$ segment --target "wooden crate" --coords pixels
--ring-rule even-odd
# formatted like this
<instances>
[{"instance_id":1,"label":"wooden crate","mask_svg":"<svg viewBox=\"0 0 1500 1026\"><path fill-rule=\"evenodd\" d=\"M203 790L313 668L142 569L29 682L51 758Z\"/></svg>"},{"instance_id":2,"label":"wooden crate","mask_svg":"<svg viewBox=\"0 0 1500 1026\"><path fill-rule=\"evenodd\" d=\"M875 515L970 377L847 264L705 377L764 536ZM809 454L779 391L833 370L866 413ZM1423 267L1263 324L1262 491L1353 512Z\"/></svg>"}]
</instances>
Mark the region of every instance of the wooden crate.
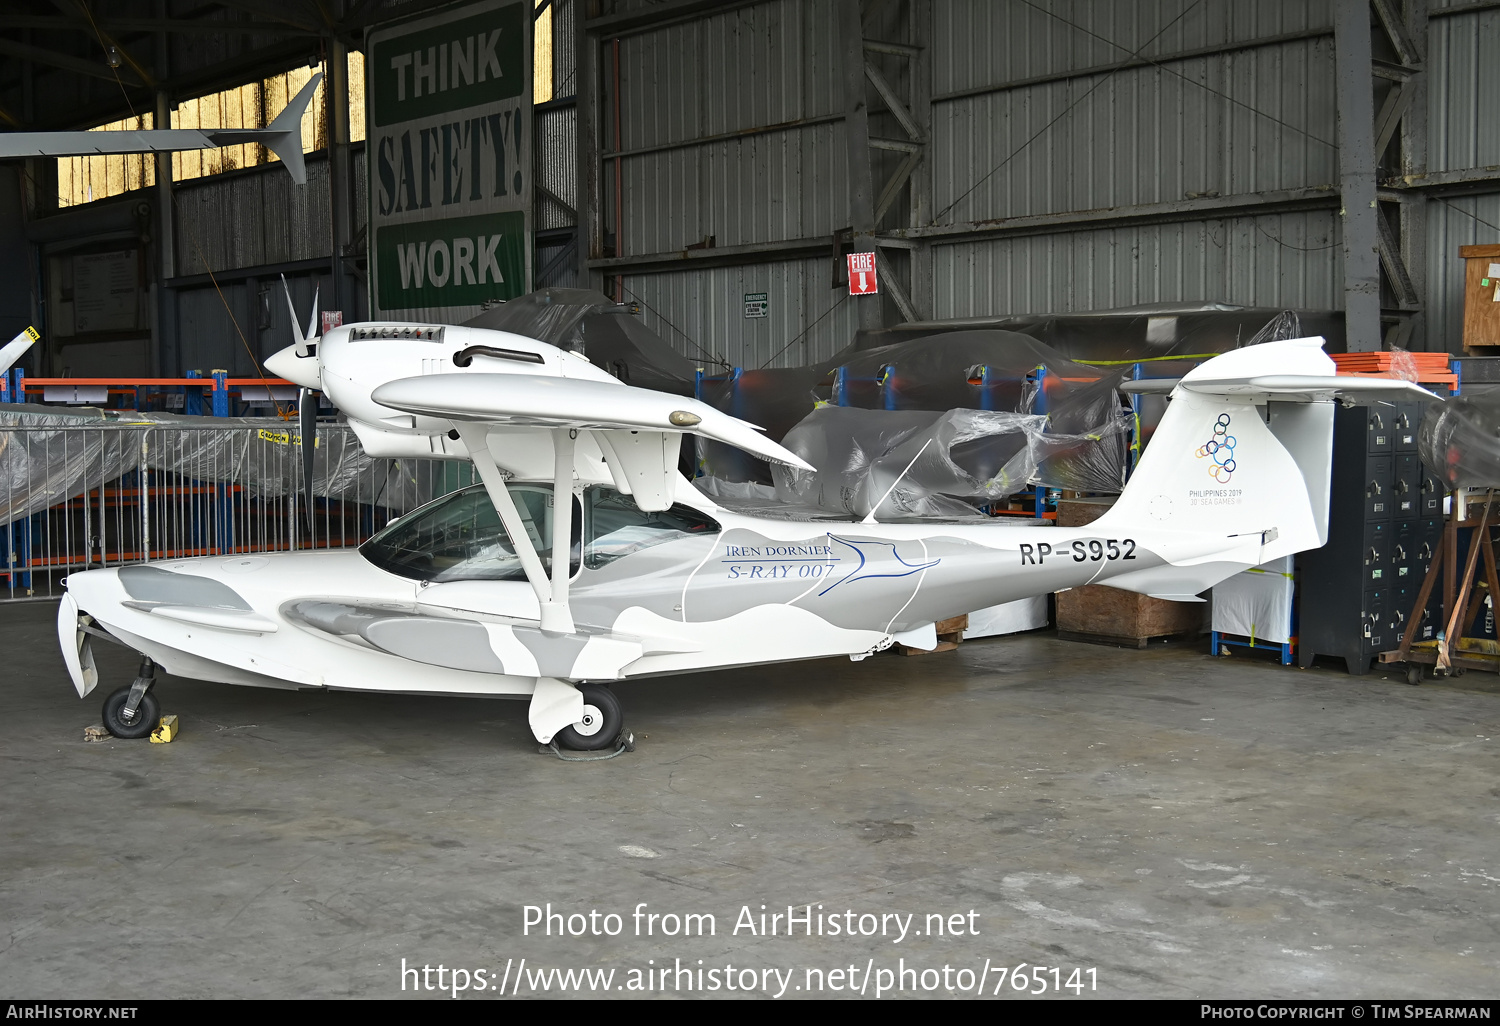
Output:
<instances>
[{"instance_id":1,"label":"wooden crate","mask_svg":"<svg viewBox=\"0 0 1500 1026\"><path fill-rule=\"evenodd\" d=\"M1056 622L1060 639L1143 648L1154 638L1186 636L1195 638L1203 632L1209 604L1174 602L1098 585L1090 585L1056 593ZM1091 498L1059 501L1057 522L1059 527L1080 527L1091 523L1109 509L1115 500L1111 498Z\"/></svg>"},{"instance_id":2,"label":"wooden crate","mask_svg":"<svg viewBox=\"0 0 1500 1026\"><path fill-rule=\"evenodd\" d=\"M937 647L930 650L913 648L903 645L896 646L902 655L913 656L930 654L955 650L962 641L963 633L968 628L968 613L935 623L935 628L938 639Z\"/></svg>"},{"instance_id":3,"label":"wooden crate","mask_svg":"<svg viewBox=\"0 0 1500 1026\"><path fill-rule=\"evenodd\" d=\"M1460 256L1466 260L1464 300L1463 343L1466 349L1500 346L1500 276L1489 274L1492 265L1500 265L1500 245L1460 246Z\"/></svg>"}]
</instances>

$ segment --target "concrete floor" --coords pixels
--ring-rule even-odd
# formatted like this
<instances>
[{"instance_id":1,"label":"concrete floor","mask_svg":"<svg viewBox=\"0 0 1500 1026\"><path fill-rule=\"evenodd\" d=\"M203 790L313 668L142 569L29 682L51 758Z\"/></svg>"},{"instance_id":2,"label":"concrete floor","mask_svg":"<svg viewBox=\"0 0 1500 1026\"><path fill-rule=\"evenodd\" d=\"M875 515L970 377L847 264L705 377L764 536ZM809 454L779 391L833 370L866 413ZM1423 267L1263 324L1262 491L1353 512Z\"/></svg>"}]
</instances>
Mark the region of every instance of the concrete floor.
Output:
<instances>
[{"instance_id":1,"label":"concrete floor","mask_svg":"<svg viewBox=\"0 0 1500 1026\"><path fill-rule=\"evenodd\" d=\"M874 968L873 997L884 969L967 969L948 981L967 985L985 964L1094 969L1100 997L1494 997L1500 990L1500 684L1483 673L1411 689L1399 680L1282 668L1248 653L1213 661L1200 645L1125 651L1061 642L1044 634L970 642L953 654L798 664L619 686L640 749L614 761L570 765L537 753L518 702L268 692L162 678L156 693L184 727L174 744L81 740L105 692L134 676L129 653L99 645L106 685L80 703L56 656L51 603L4 608L5 716L0 747L0 992L8 997L162 997L401 996L401 963L502 973L508 966L616 969L612 990L664 965L756 971L756 994L781 985L763 969L794 970L785 995L805 997L806 969ZM961 915L965 936L771 937L732 932L740 909L809 904L861 914ZM622 915L619 937L523 935L524 906L550 903L555 911ZM648 913L714 913L714 937L635 936L630 913L642 902Z\"/></svg>"}]
</instances>

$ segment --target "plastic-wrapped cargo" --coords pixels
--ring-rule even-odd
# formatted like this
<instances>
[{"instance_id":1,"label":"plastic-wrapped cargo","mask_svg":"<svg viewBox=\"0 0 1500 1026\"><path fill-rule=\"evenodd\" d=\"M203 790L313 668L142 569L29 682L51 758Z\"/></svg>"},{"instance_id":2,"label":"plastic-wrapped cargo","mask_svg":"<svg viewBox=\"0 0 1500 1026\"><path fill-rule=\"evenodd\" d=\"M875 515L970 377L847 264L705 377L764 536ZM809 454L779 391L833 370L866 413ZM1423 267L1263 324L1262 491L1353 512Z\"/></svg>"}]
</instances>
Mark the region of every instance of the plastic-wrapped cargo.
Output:
<instances>
[{"instance_id":1,"label":"plastic-wrapped cargo","mask_svg":"<svg viewBox=\"0 0 1500 1026\"><path fill-rule=\"evenodd\" d=\"M1212 589L1212 631L1237 635L1272 644L1283 644L1290 640L1293 605L1293 556L1287 556L1263 565L1248 569L1221 582Z\"/></svg>"},{"instance_id":2,"label":"plastic-wrapped cargo","mask_svg":"<svg viewBox=\"0 0 1500 1026\"><path fill-rule=\"evenodd\" d=\"M1218 303L1152 304L1109 310L1061 314L1027 314L947 320L860 330L854 342L859 349L869 349L940 331L998 329L1032 336L1064 357L1076 360L1153 360L1165 368L1160 376L1179 377L1208 354L1218 354L1271 338L1325 337L1330 354L1346 351L1343 311L1329 310L1286 311ZM1290 333L1256 338L1274 321L1282 332L1295 320L1297 326Z\"/></svg>"},{"instance_id":3,"label":"plastic-wrapped cargo","mask_svg":"<svg viewBox=\"0 0 1500 1026\"><path fill-rule=\"evenodd\" d=\"M1028 414L960 409L945 412L868 410L827 405L817 408L782 439L785 446L818 469L814 472L778 465L773 468L777 498L788 503L855 515L899 518L980 516L977 504L1007 496L1023 488L1035 471L1046 417Z\"/></svg>"},{"instance_id":4,"label":"plastic-wrapped cargo","mask_svg":"<svg viewBox=\"0 0 1500 1026\"><path fill-rule=\"evenodd\" d=\"M821 403L870 411L947 413L956 410L1045 416L1046 426L1032 453L1036 465L1025 478L1007 477L1016 491L1030 483L1075 490L1118 491L1122 485L1131 427L1129 416L1122 410L1117 389L1127 374L1126 367L1095 367L1069 361L1038 340L1013 332L988 329L947 333L863 351L847 350L823 364L808 367L741 372L707 384L702 397L716 407L764 428L770 437L783 441ZM772 482L768 466L726 446L700 444L700 468L706 475L730 481ZM990 477L1004 462L991 459Z\"/></svg>"},{"instance_id":5,"label":"plastic-wrapped cargo","mask_svg":"<svg viewBox=\"0 0 1500 1026\"><path fill-rule=\"evenodd\" d=\"M1428 405L1419 432L1419 449L1423 464L1440 477L1449 488L1500 487L1500 390L1486 394L1464 395Z\"/></svg>"},{"instance_id":6,"label":"plastic-wrapped cargo","mask_svg":"<svg viewBox=\"0 0 1500 1026\"><path fill-rule=\"evenodd\" d=\"M30 516L144 467L198 481L236 483L263 497L279 497L300 491L302 476L300 441L296 425L276 418L215 418L86 409L62 410L38 405L0 404L0 525ZM370 458L347 429L323 434L314 456L314 492L317 496L363 502L403 512L431 499L430 489L402 466L402 461Z\"/></svg>"}]
</instances>

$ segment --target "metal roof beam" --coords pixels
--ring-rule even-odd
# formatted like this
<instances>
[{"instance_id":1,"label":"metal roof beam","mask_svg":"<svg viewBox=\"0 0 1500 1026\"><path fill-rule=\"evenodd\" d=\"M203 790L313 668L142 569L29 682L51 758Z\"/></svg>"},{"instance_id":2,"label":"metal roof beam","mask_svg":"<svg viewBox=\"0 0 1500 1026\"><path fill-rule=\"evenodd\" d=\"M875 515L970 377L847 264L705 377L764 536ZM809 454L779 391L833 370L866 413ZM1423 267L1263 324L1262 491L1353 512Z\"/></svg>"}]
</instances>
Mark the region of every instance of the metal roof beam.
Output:
<instances>
[{"instance_id":1,"label":"metal roof beam","mask_svg":"<svg viewBox=\"0 0 1500 1026\"><path fill-rule=\"evenodd\" d=\"M52 0L53 5L66 17L71 15L76 21L81 14L83 21L88 23L102 50L112 47L135 74L141 83L154 90L156 83L154 76L129 50L125 45L97 26L87 8L82 5L81 0Z\"/></svg>"},{"instance_id":2,"label":"metal roof beam","mask_svg":"<svg viewBox=\"0 0 1500 1026\"><path fill-rule=\"evenodd\" d=\"M607 38L654 30L668 25L701 17L721 14L741 7L768 2L768 0L664 0L647 8L588 19L583 22L585 32Z\"/></svg>"},{"instance_id":3,"label":"metal roof beam","mask_svg":"<svg viewBox=\"0 0 1500 1026\"><path fill-rule=\"evenodd\" d=\"M243 10L272 22L282 23L306 30L316 35L326 27L308 17L295 17L295 13L299 8L305 12L306 8L288 3L262 3L255 0L214 0L218 5L226 8Z\"/></svg>"},{"instance_id":4,"label":"metal roof beam","mask_svg":"<svg viewBox=\"0 0 1500 1026\"><path fill-rule=\"evenodd\" d=\"M1316 187L1040 215L1032 215L986 221L890 230L877 233L874 243L882 248L910 248L915 241L926 240L938 245L980 238L1057 234L1136 224L1183 223L1250 215L1338 209L1341 200L1336 188ZM693 266L734 265L803 258L809 255L826 256L829 250L828 236L820 236L741 245L591 259L588 268L598 271L630 273Z\"/></svg>"},{"instance_id":5,"label":"metal roof beam","mask_svg":"<svg viewBox=\"0 0 1500 1026\"><path fill-rule=\"evenodd\" d=\"M272 34L300 36L315 36L316 32L271 22L234 20L201 20L195 21L167 18L139 18L101 17L96 20L101 30L110 32L133 33L164 32L178 34ZM0 30L78 31L93 37L93 27L87 23L61 16L0 14Z\"/></svg>"},{"instance_id":6,"label":"metal roof beam","mask_svg":"<svg viewBox=\"0 0 1500 1026\"><path fill-rule=\"evenodd\" d=\"M145 84L129 69L112 69L104 63L85 59L36 46L0 38L0 52L41 64L112 82L116 81L116 72L123 72L119 78L128 86L141 86Z\"/></svg>"}]
</instances>

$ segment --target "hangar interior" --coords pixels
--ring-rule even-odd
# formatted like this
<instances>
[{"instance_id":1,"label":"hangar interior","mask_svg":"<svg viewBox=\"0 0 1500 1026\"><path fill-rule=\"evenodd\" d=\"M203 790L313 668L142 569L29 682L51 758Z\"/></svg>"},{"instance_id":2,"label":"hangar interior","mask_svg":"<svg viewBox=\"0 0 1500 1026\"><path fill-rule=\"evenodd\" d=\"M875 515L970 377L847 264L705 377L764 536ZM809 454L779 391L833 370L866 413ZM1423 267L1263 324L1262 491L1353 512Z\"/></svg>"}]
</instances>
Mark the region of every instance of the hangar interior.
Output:
<instances>
[{"instance_id":1,"label":"hangar interior","mask_svg":"<svg viewBox=\"0 0 1500 1026\"><path fill-rule=\"evenodd\" d=\"M1500 0L12 0L0 5L0 142L6 132L261 131L305 88L303 184L260 137L223 147L0 159L0 341L34 326L41 338L5 376L4 633L15 656L1 775L0 906L13 910L0 989L17 996L434 996L404 966L465 966L466 989L525 958L549 968L615 967L621 996L729 996L702 985L626 986L630 972L672 964L756 966L759 996L845 996L824 966L868 962L1059 967L1051 996L1493 999L1500 958L1488 925L1496 912L1496 586L1487 481L1418 459L1419 404L1340 408L1334 447L1329 546L1263 568L1281 604L1269 641L1263 624L1218 623L1229 591L1206 604L1061 588L990 633L933 623L944 649L766 664L624 682L637 748L584 766L538 750L515 702L228 687L163 675L162 711L182 715L172 744L81 736L99 691L81 707L53 642L65 572L205 555L356 545L422 501L479 480L453 462L379 459L361 453L337 407L324 403L314 456L290 454L296 391L277 397L265 360L302 338L309 313L334 326L392 321L534 330L630 384L697 398L787 442L824 406L876 415L956 407L1063 419L1068 387L1104 384L1111 421L1079 420L1062 453L1028 462L1021 488L965 499L991 517L1078 528L1098 517L1145 450L1165 407L1160 397L1116 393L1125 378L1175 378L1202 360L1253 340L1322 335L1344 369L1420 366L1430 388L1480 403L1500 383ZM401 132L384 74L412 84L411 102L462 87L472 38L395 52L405 27L520 8L515 125L479 118ZM135 442L181 415L183 433L257 433L276 453L252 471L281 483L262 506L236 505L245 465L203 487ZM732 929L742 905L975 915L968 933L776 935ZM522 927L530 908L713 913L719 931L684 935L537 934ZM786 478L707 443L680 456L721 502L786 500ZM995 406L988 397L998 354L941 365L975 400L893 380L929 352L1011 353L1024 402ZM135 653L99 645L98 674L112 689L134 677ZM495 234L454 237L444 209L475 202ZM88 441L89 419L142 414L141 431ZM1396 512L1356 502L1368 479L1412 499ZM1413 637L1448 671L1413 690ZM101 389L103 415L59 398L69 379ZM855 295L851 258L872 253L879 288ZM1102 479L1078 471L1080 438L1108 455ZM1487 406L1440 429L1494 435ZM925 452L891 447L892 490ZM901 996L953 996L917 974ZM1020 997L1029 987L979 984L982 994ZM572 995L579 987L536 985L534 996Z\"/></svg>"},{"instance_id":2,"label":"hangar interior","mask_svg":"<svg viewBox=\"0 0 1500 1026\"><path fill-rule=\"evenodd\" d=\"M539 102L534 105L534 286L587 286L638 306L645 322L689 359L748 368L812 364L846 346L857 331L909 324L1211 305L1332 312L1358 319L1349 348L1461 352L1461 245L1494 241L1499 153L1483 116L1500 88L1483 57L1497 17L1484 3L1313 2L1137 6L895 2L861 5L802 2L604 4L579 20L580 0L557 0L537 18ZM29 371L174 375L196 367L252 371L232 320L262 358L287 336L277 276L287 275L298 301L365 316L366 181L361 50L364 29L410 4L206 5L186 13L148 2L109 5L103 25L46 4L12 5L0 91L9 128L245 124L272 116L313 68L328 76L303 124L310 184L298 188L254 145L173 157L174 175L157 174L166 156L8 162L3 219L10 282L1 329L46 328L51 345L30 357ZM68 254L125 246L136 254L143 301L133 323L102 339L67 322ZM877 303L856 303L838 293L839 253L875 248L888 286ZM743 295L765 293L766 317L745 318ZM100 66L102 40L118 50L120 67Z\"/></svg>"}]
</instances>

